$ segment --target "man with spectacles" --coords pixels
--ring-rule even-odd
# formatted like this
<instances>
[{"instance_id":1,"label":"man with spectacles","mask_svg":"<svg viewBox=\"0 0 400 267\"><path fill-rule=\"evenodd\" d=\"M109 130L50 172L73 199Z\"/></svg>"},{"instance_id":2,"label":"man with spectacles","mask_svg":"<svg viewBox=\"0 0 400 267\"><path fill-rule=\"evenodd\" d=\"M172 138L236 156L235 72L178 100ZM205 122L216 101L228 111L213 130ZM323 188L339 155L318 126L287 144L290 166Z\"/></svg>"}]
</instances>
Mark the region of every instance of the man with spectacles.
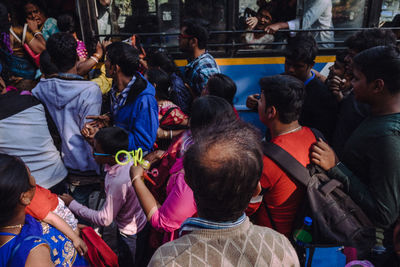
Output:
<instances>
[{"instance_id":1,"label":"man with spectacles","mask_svg":"<svg viewBox=\"0 0 400 267\"><path fill-rule=\"evenodd\" d=\"M185 81L192 90L193 96L199 97L206 84L210 76L217 73L220 73L220 69L214 59L206 50L208 35L207 29L193 21L187 21L183 23L179 37L179 46L181 51L187 54L189 63L186 65L184 75Z\"/></svg>"}]
</instances>

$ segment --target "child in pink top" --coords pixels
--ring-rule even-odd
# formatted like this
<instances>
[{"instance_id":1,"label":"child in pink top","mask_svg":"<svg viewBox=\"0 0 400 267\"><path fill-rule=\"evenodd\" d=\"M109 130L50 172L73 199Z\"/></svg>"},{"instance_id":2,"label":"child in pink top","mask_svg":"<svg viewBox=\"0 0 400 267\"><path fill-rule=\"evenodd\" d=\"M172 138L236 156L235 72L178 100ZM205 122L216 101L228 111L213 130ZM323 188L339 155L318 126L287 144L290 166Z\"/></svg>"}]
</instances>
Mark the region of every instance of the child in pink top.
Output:
<instances>
[{"instance_id":1,"label":"child in pink top","mask_svg":"<svg viewBox=\"0 0 400 267\"><path fill-rule=\"evenodd\" d=\"M106 173L104 188L106 195L106 200L102 209L98 211L90 209L80 204L69 195L65 194L61 197L71 210L78 216L97 225L104 226L108 226L115 220L119 230L118 242L119 262L121 266L142 266L141 263L144 259L143 246L138 244L147 243L147 234L148 230L146 218L135 192L131 185L129 170L133 163L131 162L125 165L120 165L115 162L115 155L121 150L127 150L129 143L129 137L127 132L121 128L117 127L101 128L94 137L94 157L97 163L105 165L104 169Z\"/></svg>"}]
</instances>

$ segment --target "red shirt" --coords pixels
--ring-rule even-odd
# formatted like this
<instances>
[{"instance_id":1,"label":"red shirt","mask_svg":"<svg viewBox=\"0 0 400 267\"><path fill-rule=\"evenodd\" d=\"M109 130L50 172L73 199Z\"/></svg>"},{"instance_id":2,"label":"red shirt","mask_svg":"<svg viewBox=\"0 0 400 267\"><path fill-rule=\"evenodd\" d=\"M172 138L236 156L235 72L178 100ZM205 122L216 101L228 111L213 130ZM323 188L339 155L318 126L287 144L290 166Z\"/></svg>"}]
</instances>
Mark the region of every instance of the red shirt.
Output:
<instances>
[{"instance_id":1,"label":"red shirt","mask_svg":"<svg viewBox=\"0 0 400 267\"><path fill-rule=\"evenodd\" d=\"M295 218L297 211L303 200L305 192L305 187L296 180L289 178L286 173L281 170L272 160L265 156L263 158L264 166L262 176L260 180L261 186L267 190L264 196L264 201L267 203L278 232L282 233L288 237L292 231L292 224ZM316 138L310 129L306 127L302 127L299 131L275 137L271 141L285 150L300 162L303 166L307 166L310 162L309 155L309 150L312 144L316 142ZM273 228L265 208L263 203L255 214L256 224Z\"/></svg>"},{"instance_id":2,"label":"red shirt","mask_svg":"<svg viewBox=\"0 0 400 267\"><path fill-rule=\"evenodd\" d=\"M26 213L39 220L43 220L48 214L51 211L53 211L57 208L58 204L58 196L50 191L50 190L44 188L38 185L36 185L36 189L35 194L30 204L25 209Z\"/></svg>"}]
</instances>

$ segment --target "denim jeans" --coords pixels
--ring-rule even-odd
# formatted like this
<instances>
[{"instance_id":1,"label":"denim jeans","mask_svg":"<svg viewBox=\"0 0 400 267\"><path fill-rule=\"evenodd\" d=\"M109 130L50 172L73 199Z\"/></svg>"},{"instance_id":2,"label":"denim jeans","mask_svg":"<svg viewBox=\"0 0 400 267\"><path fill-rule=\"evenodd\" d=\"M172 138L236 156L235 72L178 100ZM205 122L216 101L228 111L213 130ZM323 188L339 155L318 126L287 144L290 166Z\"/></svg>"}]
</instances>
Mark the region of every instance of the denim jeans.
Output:
<instances>
[{"instance_id":1,"label":"denim jeans","mask_svg":"<svg viewBox=\"0 0 400 267\"><path fill-rule=\"evenodd\" d=\"M145 227L141 231L134 235L126 235L120 232L119 231L118 238L118 253L119 251L118 260L120 266L147 266L146 250L148 245L148 239L149 229L150 225L147 223Z\"/></svg>"}]
</instances>

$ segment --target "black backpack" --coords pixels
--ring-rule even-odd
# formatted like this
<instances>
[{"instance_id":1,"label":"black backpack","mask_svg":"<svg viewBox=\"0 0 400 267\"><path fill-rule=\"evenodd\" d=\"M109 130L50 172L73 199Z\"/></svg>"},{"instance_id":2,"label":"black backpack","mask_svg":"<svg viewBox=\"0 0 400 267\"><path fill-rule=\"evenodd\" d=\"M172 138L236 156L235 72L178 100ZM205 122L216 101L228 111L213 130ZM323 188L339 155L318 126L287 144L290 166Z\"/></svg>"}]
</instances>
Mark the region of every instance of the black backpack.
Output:
<instances>
[{"instance_id":1,"label":"black backpack","mask_svg":"<svg viewBox=\"0 0 400 267\"><path fill-rule=\"evenodd\" d=\"M294 226L301 226L305 216L309 216L313 219L312 230L313 243L320 244L334 244L351 246L357 248L359 255L365 255L375 245L375 228L369 219L357 204L342 190L343 186L338 180L329 178L323 170L317 166L311 164L306 168L292 156L278 145L270 143L263 143L263 148L264 154L276 163L290 177L298 181L306 187L306 197L303 205L297 214ZM314 134L319 137L313 129ZM269 211L266 205L267 213ZM272 218L269 214L271 220Z\"/></svg>"}]
</instances>

